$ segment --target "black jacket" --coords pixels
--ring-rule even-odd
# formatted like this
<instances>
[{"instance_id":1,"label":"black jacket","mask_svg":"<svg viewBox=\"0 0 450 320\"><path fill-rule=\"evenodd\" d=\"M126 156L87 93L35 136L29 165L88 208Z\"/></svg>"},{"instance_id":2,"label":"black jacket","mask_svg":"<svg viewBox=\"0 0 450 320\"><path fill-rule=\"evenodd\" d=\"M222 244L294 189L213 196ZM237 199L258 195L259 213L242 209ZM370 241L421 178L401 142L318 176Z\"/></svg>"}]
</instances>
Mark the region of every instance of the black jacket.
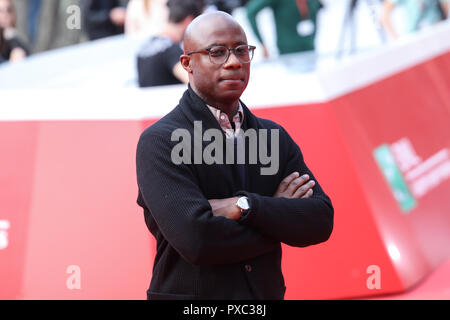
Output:
<instances>
[{"instance_id":1,"label":"black jacket","mask_svg":"<svg viewBox=\"0 0 450 320\"><path fill-rule=\"evenodd\" d=\"M318 182L304 163L300 149L281 126L269 120L258 118L244 105L244 129L279 129L279 169L276 175L260 175L261 163L246 165L243 180L239 165L223 164L174 164L171 159L171 151L180 141L171 141L171 135L176 129L185 128L194 138L194 121L202 121L203 132L211 127L220 130L219 124L202 100L189 87L175 109L142 133L137 148L137 179L139 188L138 203L144 210L145 222L157 241L157 251L154 263L152 280L147 295L149 299L284 299L285 286L281 268L281 242L294 246L302 247L326 241L330 236L333 226L333 208L330 200L317 182L313 190L315 195L309 199L289 199L272 197L283 178L295 171L309 174L311 178ZM238 195L248 195L251 209L245 217L238 221L213 216L208 199L219 199L232 197ZM210 143L204 141L203 148Z\"/></svg>"},{"instance_id":2,"label":"black jacket","mask_svg":"<svg viewBox=\"0 0 450 320\"><path fill-rule=\"evenodd\" d=\"M124 32L124 28L119 26L114 25L110 18L110 14L111 10L117 7L121 7L121 1L117 0L83 0L81 3L82 7L84 27L90 40L95 40L103 38L120 34Z\"/></svg>"}]
</instances>

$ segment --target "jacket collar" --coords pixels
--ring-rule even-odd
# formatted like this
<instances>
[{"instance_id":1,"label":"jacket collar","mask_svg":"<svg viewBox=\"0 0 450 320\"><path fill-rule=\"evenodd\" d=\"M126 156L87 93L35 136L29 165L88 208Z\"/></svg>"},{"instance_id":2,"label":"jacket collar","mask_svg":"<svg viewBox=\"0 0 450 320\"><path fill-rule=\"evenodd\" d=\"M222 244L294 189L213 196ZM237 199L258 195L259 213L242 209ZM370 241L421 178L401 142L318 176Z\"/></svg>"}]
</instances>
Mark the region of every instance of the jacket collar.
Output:
<instances>
[{"instance_id":1,"label":"jacket collar","mask_svg":"<svg viewBox=\"0 0 450 320\"><path fill-rule=\"evenodd\" d=\"M182 111L185 115L190 121L192 124L195 121L202 121L204 130L211 128L215 128L221 130L220 125L208 108L207 104L197 95L189 84L187 89L180 100L180 106ZM256 118L242 101L240 100L243 109L244 115L244 122L242 125L242 129L253 128L257 129L257 123Z\"/></svg>"}]
</instances>

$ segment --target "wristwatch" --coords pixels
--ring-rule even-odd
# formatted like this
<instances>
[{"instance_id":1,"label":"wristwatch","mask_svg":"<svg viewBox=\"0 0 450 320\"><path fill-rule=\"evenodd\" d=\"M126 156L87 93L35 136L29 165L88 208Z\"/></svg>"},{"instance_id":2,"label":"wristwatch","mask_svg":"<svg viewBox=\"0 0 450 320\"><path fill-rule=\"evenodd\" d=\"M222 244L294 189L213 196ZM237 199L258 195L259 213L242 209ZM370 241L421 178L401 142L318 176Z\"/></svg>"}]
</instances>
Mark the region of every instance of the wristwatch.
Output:
<instances>
[{"instance_id":1,"label":"wristwatch","mask_svg":"<svg viewBox=\"0 0 450 320\"><path fill-rule=\"evenodd\" d=\"M249 204L248 199L246 196L243 196L239 197L236 203L236 204L241 210L242 215L245 215L248 211L250 208Z\"/></svg>"}]
</instances>

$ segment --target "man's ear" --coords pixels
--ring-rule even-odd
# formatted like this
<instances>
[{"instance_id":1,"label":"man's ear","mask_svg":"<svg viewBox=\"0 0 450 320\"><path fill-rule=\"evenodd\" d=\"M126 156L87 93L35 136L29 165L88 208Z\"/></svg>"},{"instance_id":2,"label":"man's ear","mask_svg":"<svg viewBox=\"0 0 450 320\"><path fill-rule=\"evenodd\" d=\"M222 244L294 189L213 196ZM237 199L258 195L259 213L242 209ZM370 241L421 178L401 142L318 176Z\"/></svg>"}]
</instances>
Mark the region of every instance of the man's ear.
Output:
<instances>
[{"instance_id":1,"label":"man's ear","mask_svg":"<svg viewBox=\"0 0 450 320\"><path fill-rule=\"evenodd\" d=\"M183 54L182 56L181 54L180 61L182 66L188 73L192 73L192 70L190 66L190 56L188 55Z\"/></svg>"}]
</instances>

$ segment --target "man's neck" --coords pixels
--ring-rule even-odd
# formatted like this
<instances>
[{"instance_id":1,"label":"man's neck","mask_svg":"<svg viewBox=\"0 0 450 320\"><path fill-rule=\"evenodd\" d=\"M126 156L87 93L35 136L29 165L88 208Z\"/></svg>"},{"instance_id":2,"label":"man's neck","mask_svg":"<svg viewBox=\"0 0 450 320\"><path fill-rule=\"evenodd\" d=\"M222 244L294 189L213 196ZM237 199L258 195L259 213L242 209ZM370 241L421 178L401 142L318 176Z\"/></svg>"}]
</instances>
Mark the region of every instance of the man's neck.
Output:
<instances>
[{"instance_id":1,"label":"man's neck","mask_svg":"<svg viewBox=\"0 0 450 320\"><path fill-rule=\"evenodd\" d=\"M239 105L239 100L223 103L215 101L209 101L192 86L191 85L192 90L208 105L217 109L218 109L227 114L229 119L233 119L232 118L236 113L238 109Z\"/></svg>"}]
</instances>

